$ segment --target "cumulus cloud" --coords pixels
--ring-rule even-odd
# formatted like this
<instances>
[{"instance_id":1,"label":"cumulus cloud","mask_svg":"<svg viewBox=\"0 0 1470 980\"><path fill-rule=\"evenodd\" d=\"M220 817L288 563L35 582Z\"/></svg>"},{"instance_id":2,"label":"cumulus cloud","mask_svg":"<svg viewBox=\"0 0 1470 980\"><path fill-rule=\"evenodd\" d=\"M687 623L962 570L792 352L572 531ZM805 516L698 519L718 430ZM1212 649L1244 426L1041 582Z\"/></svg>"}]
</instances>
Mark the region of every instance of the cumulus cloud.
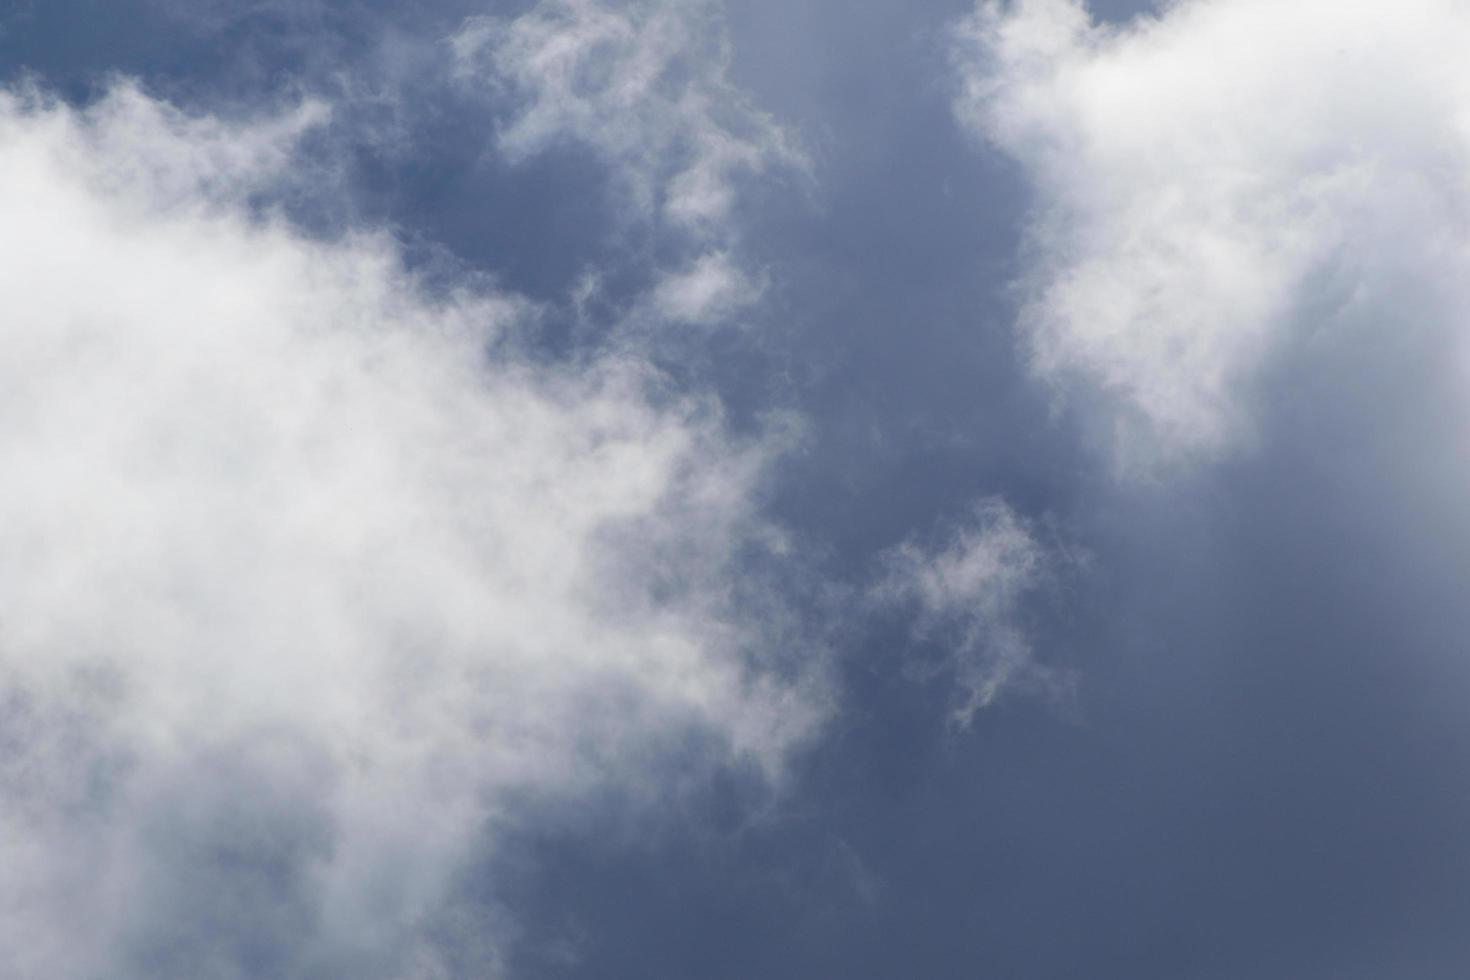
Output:
<instances>
[{"instance_id":1,"label":"cumulus cloud","mask_svg":"<svg viewBox=\"0 0 1470 980\"><path fill-rule=\"evenodd\" d=\"M1013 4L983 3L955 29L953 53L963 87L955 107L963 124L1017 161L1034 189L1022 324L1035 369L1087 403L1124 469L1137 471L1225 453L1255 438L1270 370L1288 359L1352 336L1459 330L1464 308L1470 204L1470 72L1461 53L1470 39L1470 10L1449 0L1411 0L1392 9L1358 0L1183 0L1123 27L1095 24L1079 0L1021 0Z\"/></svg>"},{"instance_id":2,"label":"cumulus cloud","mask_svg":"<svg viewBox=\"0 0 1470 980\"><path fill-rule=\"evenodd\" d=\"M1010 506L996 497L979 501L965 519L945 526L937 540L927 543L912 539L888 552L885 573L874 594L884 604L913 609L916 636L943 649L942 669L951 673L964 695L951 716L961 726L969 725L978 710L993 703L1003 691L1013 688L1065 698L1071 678L1036 661L1023 618L1024 604L1056 574L1061 556L1044 544Z\"/></svg>"},{"instance_id":3,"label":"cumulus cloud","mask_svg":"<svg viewBox=\"0 0 1470 980\"><path fill-rule=\"evenodd\" d=\"M447 975L446 943L472 976L493 975L500 950L495 922L455 918L453 877L472 855L494 854L494 827L530 800L568 797L608 780L656 796L660 749L694 737L772 772L823 711L811 670L782 647L782 612L736 571L778 543L753 510L775 444L726 436L715 405L661 391L657 376L628 353L550 365L518 353L513 337L524 308L514 297L471 289L433 295L406 271L385 235L313 241L258 206L291 163L293 140L324 113L318 106L244 122L185 115L125 85L84 111L22 91L0 94L0 294L0 765L0 972L15 978Z\"/></svg>"}]
</instances>

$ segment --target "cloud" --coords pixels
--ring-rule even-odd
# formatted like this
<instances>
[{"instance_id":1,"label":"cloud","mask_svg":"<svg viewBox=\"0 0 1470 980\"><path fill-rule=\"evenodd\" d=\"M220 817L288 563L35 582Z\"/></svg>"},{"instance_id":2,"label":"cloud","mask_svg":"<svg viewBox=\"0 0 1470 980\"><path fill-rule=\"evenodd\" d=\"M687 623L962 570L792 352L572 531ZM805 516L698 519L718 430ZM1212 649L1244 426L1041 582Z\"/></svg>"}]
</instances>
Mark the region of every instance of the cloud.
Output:
<instances>
[{"instance_id":1,"label":"cloud","mask_svg":"<svg viewBox=\"0 0 1470 980\"><path fill-rule=\"evenodd\" d=\"M718 324L759 299L763 274L741 271L734 249L739 240L738 197L745 182L763 175L805 175L809 167L792 133L759 108L729 79L730 52L722 23L723 5L712 0L541 0L516 17L472 17L451 39L457 73L464 84L498 92L505 112L497 136L498 153L511 163L523 163L562 144L588 148L606 166L628 217L655 235L657 252L681 256L655 269L652 290L634 314L652 309L677 323Z\"/></svg>"},{"instance_id":2,"label":"cloud","mask_svg":"<svg viewBox=\"0 0 1470 980\"><path fill-rule=\"evenodd\" d=\"M824 712L815 664L803 662L779 603L742 571L781 543L755 510L777 439L732 439L711 402L671 394L635 355L585 356L556 364L518 353L526 306L514 297L469 287L433 294L406 271L388 237L364 232L325 242L305 237L262 204L291 167L293 142L326 111L316 105L245 121L186 115L124 84L85 110L27 91L0 94L0 293L0 596L0 971L9 977L436 976L449 969L494 975L503 926L455 908L454 880L467 861L494 854L494 829L540 799L564 799L607 782L656 799L662 750L703 740L706 760L742 759L773 774Z\"/></svg>"},{"instance_id":3,"label":"cloud","mask_svg":"<svg viewBox=\"0 0 1470 980\"><path fill-rule=\"evenodd\" d=\"M720 320L738 308L748 305L758 297L760 284L754 283L721 252L702 255L689 266L678 272L665 274L656 285L652 295L653 305L657 313L668 320L699 324Z\"/></svg>"},{"instance_id":4,"label":"cloud","mask_svg":"<svg viewBox=\"0 0 1470 980\"><path fill-rule=\"evenodd\" d=\"M740 176L802 164L791 136L728 80L729 53L720 22L721 6L708 0L541 0L516 18L472 17L452 40L461 73L468 78L488 81L512 93L514 110L498 138L501 151L511 160L525 160L562 141L574 141L592 148L612 165L638 212L692 232L716 232L730 215Z\"/></svg>"},{"instance_id":5,"label":"cloud","mask_svg":"<svg viewBox=\"0 0 1470 980\"><path fill-rule=\"evenodd\" d=\"M1007 6L984 2L954 30L954 61L963 86L955 110L968 128L1017 161L1033 189L1021 322L1035 371L1084 403L1124 470L1142 472L1233 452L1256 437L1275 367L1356 337L1460 330L1467 268L1466 214L1470 211L1470 74L1460 53L1470 39L1470 10L1445 0L1411 0L1386 17L1380 4L1334 0L1184 0L1123 27L1100 26L1073 0L1024 0Z\"/></svg>"},{"instance_id":6,"label":"cloud","mask_svg":"<svg viewBox=\"0 0 1470 980\"><path fill-rule=\"evenodd\" d=\"M915 637L935 643L944 651L942 669L952 673L964 696L952 716L959 725L968 726L978 710L991 704L1005 690L1014 688L1066 699L1072 678L1036 662L1023 618L1024 604L1056 574L1061 555L1043 544L1008 504L996 497L978 501L966 519L946 526L936 542L907 541L887 553L885 574L874 595L884 605L913 608Z\"/></svg>"}]
</instances>

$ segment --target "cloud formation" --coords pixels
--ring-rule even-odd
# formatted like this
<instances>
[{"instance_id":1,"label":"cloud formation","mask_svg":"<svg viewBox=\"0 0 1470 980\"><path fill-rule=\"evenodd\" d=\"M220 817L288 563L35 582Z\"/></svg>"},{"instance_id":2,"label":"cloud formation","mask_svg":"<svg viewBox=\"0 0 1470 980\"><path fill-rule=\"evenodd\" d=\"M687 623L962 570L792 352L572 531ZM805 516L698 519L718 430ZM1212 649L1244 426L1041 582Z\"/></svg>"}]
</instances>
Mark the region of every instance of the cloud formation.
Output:
<instances>
[{"instance_id":1,"label":"cloud formation","mask_svg":"<svg viewBox=\"0 0 1470 980\"><path fill-rule=\"evenodd\" d=\"M563 143L589 148L607 167L630 216L661 231L669 244L689 254L684 264L663 269L654 288L653 304L675 322L711 324L752 303L759 296L761 276L740 271L730 253L739 236L735 207L742 182L767 173L800 174L808 166L792 134L756 106L728 78L730 54L722 25L723 5L711 0L540 0L516 18L471 17L452 40L458 74L467 84L487 86L507 97L510 109L496 139L500 155L513 163L524 162Z\"/></svg>"},{"instance_id":2,"label":"cloud formation","mask_svg":"<svg viewBox=\"0 0 1470 980\"><path fill-rule=\"evenodd\" d=\"M915 638L937 644L944 654L940 668L952 674L963 695L951 718L963 727L969 725L977 711L993 703L1004 690L1023 690L1058 698L1067 696L1070 678L1035 661L1032 642L1023 620L1023 605L1056 575L1061 556L1046 546L1008 504L996 497L978 501L966 519L945 525L937 541L925 543L911 538L886 555L886 572L874 593L882 603L913 609Z\"/></svg>"},{"instance_id":3,"label":"cloud formation","mask_svg":"<svg viewBox=\"0 0 1470 980\"><path fill-rule=\"evenodd\" d=\"M1184 0L1121 27L1094 24L1081 0L1022 0L1013 4L983 3L954 30L953 59L963 86L955 108L965 126L1017 161L1034 189L1022 328L1035 370L1084 402L1123 469L1138 472L1226 453L1254 439L1272 368L1292 357L1313 357L1345 337L1460 329L1467 269L1470 141L1470 75L1460 54L1470 40L1470 11L1448 0L1410 0L1387 15L1379 4L1334 0Z\"/></svg>"},{"instance_id":4,"label":"cloud formation","mask_svg":"<svg viewBox=\"0 0 1470 980\"><path fill-rule=\"evenodd\" d=\"M292 164L295 140L327 112L319 105L246 121L187 115L123 84L83 111L30 91L0 93L0 290L6 297L0 351L0 849L0 973L23 980L60 977L441 976L448 970L493 976L501 947L492 923L457 921L451 902L457 868L494 850L494 827L532 800L566 798L612 778L633 794L658 795L660 752L700 738L714 759L740 758L771 772L822 717L820 689L788 643L780 606L738 571L780 542L753 510L776 442L729 438L714 404L665 392L655 374L630 353L546 363L520 351L525 304L473 286L436 294L412 277L385 235L311 240L259 205Z\"/></svg>"},{"instance_id":5,"label":"cloud formation","mask_svg":"<svg viewBox=\"0 0 1470 980\"><path fill-rule=\"evenodd\" d=\"M471 18L452 41L462 74L510 89L516 109L498 138L501 151L514 161L527 159L562 141L581 142L611 162L639 212L693 231L712 231L730 215L739 177L801 161L789 134L756 107L727 79L729 54L720 25L722 6L709 0L541 0L515 19Z\"/></svg>"}]
</instances>

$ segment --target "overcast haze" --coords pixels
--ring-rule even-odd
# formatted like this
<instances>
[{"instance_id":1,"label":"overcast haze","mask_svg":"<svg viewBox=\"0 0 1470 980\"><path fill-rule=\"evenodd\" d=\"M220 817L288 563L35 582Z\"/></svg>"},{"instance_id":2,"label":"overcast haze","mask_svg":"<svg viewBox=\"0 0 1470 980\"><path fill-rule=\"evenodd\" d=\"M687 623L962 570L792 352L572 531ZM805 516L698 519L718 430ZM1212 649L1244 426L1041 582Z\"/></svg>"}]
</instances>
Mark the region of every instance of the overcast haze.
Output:
<instances>
[{"instance_id":1,"label":"overcast haze","mask_svg":"<svg viewBox=\"0 0 1470 980\"><path fill-rule=\"evenodd\" d=\"M1451 0L932 0L0 0L0 975L19 980L625 980L992 978L1063 980L1461 980L1470 966L1470 180L1470 10Z\"/></svg>"}]
</instances>

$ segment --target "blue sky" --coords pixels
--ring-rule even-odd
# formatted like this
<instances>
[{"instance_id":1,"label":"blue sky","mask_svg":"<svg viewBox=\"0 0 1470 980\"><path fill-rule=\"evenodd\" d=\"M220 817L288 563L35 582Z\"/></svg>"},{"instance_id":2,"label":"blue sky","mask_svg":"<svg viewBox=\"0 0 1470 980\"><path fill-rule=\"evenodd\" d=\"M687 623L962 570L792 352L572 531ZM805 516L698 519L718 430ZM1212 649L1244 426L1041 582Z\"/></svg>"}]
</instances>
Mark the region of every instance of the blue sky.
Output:
<instances>
[{"instance_id":1,"label":"blue sky","mask_svg":"<svg viewBox=\"0 0 1470 980\"><path fill-rule=\"evenodd\" d=\"M0 296L0 974L22 978L883 978L1458 979L1470 968L1469 664L1470 335L1466 331L1470 16L1449 0L1182 0L1176 3L598 0L11 2L0 10Z\"/></svg>"}]
</instances>

